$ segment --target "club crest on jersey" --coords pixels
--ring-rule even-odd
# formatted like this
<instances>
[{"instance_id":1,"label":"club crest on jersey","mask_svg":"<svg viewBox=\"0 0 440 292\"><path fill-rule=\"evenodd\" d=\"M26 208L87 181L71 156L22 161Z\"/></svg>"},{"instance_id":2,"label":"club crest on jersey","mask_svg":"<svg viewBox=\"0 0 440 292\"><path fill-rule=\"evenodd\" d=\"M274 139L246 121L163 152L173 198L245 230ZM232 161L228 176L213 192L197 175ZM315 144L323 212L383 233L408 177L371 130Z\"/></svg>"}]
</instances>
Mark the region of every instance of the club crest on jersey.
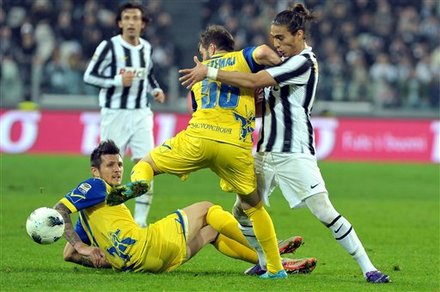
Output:
<instances>
[{"instance_id":1,"label":"club crest on jersey","mask_svg":"<svg viewBox=\"0 0 440 292\"><path fill-rule=\"evenodd\" d=\"M87 183L83 183L78 186L78 190L83 194L85 195L92 187L90 184Z\"/></svg>"},{"instance_id":2,"label":"club crest on jersey","mask_svg":"<svg viewBox=\"0 0 440 292\"><path fill-rule=\"evenodd\" d=\"M253 138L252 134L254 130L253 125L253 124L255 120L255 115L252 113L248 114L248 116L244 117L236 113L234 113L234 115L235 119L239 121L241 123L240 140L242 141L246 141L246 140L249 135L252 142Z\"/></svg>"},{"instance_id":3,"label":"club crest on jersey","mask_svg":"<svg viewBox=\"0 0 440 292\"><path fill-rule=\"evenodd\" d=\"M125 261L129 261L131 257L128 253L126 253L127 248L128 248L136 243L136 240L133 239L129 237L124 238L120 237L121 230L119 229L118 229L114 232L110 232L109 234L112 241L113 246L109 247L107 251L110 255L119 257L120 258Z\"/></svg>"}]
</instances>

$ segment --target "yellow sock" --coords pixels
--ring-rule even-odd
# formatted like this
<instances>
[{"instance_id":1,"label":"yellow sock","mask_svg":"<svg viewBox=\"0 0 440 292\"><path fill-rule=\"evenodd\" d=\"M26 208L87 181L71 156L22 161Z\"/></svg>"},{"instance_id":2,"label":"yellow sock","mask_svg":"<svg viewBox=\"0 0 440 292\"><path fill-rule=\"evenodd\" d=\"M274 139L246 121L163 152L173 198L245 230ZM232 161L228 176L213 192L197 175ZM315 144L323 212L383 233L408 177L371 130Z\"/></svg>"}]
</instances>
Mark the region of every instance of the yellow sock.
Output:
<instances>
[{"instance_id":1,"label":"yellow sock","mask_svg":"<svg viewBox=\"0 0 440 292\"><path fill-rule=\"evenodd\" d=\"M258 262L258 258L257 253L253 250L230 238L229 238L222 234L219 235L213 244L216 248L218 250L225 255L233 258L242 260L251 263L255 264Z\"/></svg>"},{"instance_id":2,"label":"yellow sock","mask_svg":"<svg viewBox=\"0 0 440 292\"><path fill-rule=\"evenodd\" d=\"M206 219L208 224L212 226L215 230L229 238L236 241L245 246L251 249L253 249L248 242L242 233L238 226L238 222L231 213L223 210L221 206L217 205L213 205L215 206L210 207L207 214Z\"/></svg>"},{"instance_id":3,"label":"yellow sock","mask_svg":"<svg viewBox=\"0 0 440 292\"><path fill-rule=\"evenodd\" d=\"M265 209L262 202L258 203L260 204L243 211L246 213L253 224L254 233L262 248L266 257L267 263L267 268L270 273L275 273L283 269L281 262L281 258L279 254L274 226L271 218Z\"/></svg>"},{"instance_id":4,"label":"yellow sock","mask_svg":"<svg viewBox=\"0 0 440 292\"><path fill-rule=\"evenodd\" d=\"M131 182L135 181L144 180L148 182L152 181L152 180L154 176L154 172L152 168L149 163L145 162L147 161L140 160L133 168L131 172Z\"/></svg>"}]
</instances>

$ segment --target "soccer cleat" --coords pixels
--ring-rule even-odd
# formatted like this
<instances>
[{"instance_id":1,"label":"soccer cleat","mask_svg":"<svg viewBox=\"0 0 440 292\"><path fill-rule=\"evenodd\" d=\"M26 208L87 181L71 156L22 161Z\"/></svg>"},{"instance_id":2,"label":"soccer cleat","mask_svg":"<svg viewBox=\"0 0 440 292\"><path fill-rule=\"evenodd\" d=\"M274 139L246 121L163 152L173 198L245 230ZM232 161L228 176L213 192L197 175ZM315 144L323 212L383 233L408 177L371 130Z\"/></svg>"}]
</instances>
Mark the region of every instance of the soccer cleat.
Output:
<instances>
[{"instance_id":1,"label":"soccer cleat","mask_svg":"<svg viewBox=\"0 0 440 292\"><path fill-rule=\"evenodd\" d=\"M266 273L266 270L259 265L261 264L257 264L253 266L245 271L244 274L247 275L253 276L258 275L258 276L263 274Z\"/></svg>"},{"instance_id":2,"label":"soccer cleat","mask_svg":"<svg viewBox=\"0 0 440 292\"><path fill-rule=\"evenodd\" d=\"M303 244L303 240L301 236L294 236L287 239L279 241L278 244L279 251L280 255L291 253L293 253Z\"/></svg>"},{"instance_id":3,"label":"soccer cleat","mask_svg":"<svg viewBox=\"0 0 440 292\"><path fill-rule=\"evenodd\" d=\"M305 274L310 273L314 270L316 266L317 260L314 258L297 259L283 258L282 260L282 264L285 271L290 274Z\"/></svg>"},{"instance_id":4,"label":"soccer cleat","mask_svg":"<svg viewBox=\"0 0 440 292\"><path fill-rule=\"evenodd\" d=\"M279 240L278 245L280 255L291 253L293 253L303 244L303 240L301 236L294 236L284 240ZM267 271L258 264L257 264L245 271L244 274L253 276L256 275L261 275L263 274ZM292 267L292 272L287 271L289 272L287 273L294 273L293 269ZM291 262L290 265L292 265ZM315 262L316 264L316 259Z\"/></svg>"},{"instance_id":5,"label":"soccer cleat","mask_svg":"<svg viewBox=\"0 0 440 292\"><path fill-rule=\"evenodd\" d=\"M115 187L108 193L106 200L107 205L113 206L121 204L126 201L133 198L140 196L146 193L150 189L150 185L147 181L139 181L131 182L121 186Z\"/></svg>"},{"instance_id":6,"label":"soccer cleat","mask_svg":"<svg viewBox=\"0 0 440 292\"><path fill-rule=\"evenodd\" d=\"M272 273L268 271L267 271L263 274L258 277L261 279L284 279L288 276L285 270L281 270L275 273Z\"/></svg>"},{"instance_id":7,"label":"soccer cleat","mask_svg":"<svg viewBox=\"0 0 440 292\"><path fill-rule=\"evenodd\" d=\"M371 271L366 273L366 281L370 283L387 283L391 282L391 281L388 275L382 273L382 272L375 270L377 271Z\"/></svg>"}]
</instances>

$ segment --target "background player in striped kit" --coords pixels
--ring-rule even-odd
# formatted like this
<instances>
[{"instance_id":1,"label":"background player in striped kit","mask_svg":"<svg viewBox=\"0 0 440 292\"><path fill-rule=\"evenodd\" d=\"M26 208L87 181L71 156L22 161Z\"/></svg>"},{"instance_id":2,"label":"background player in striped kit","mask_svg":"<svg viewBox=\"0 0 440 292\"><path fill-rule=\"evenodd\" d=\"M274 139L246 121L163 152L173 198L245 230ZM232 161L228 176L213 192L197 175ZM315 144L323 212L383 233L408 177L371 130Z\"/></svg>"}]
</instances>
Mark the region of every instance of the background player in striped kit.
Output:
<instances>
[{"instance_id":1,"label":"background player in striped kit","mask_svg":"<svg viewBox=\"0 0 440 292\"><path fill-rule=\"evenodd\" d=\"M101 88L99 95L99 104L101 108L101 140L112 139L121 150L123 156L126 150L130 146L133 161L137 162L154 147L153 126L153 114L151 110L151 95L156 102L164 103L165 95L154 76L152 57L152 47L148 41L140 37L149 21L143 7L136 3L124 3L119 9L116 20L116 25L120 28L120 33L108 40L102 41L96 50L84 74L84 82ZM148 193L136 199L134 214L136 222L141 226L145 226L152 199L153 187Z\"/></svg>"},{"instance_id":2,"label":"background player in striped kit","mask_svg":"<svg viewBox=\"0 0 440 292\"><path fill-rule=\"evenodd\" d=\"M318 64L311 47L305 42L306 22L314 18L302 4L296 4L293 8L280 12L273 21L270 32L274 46L283 60L282 64L256 73L228 72L204 65L195 57L196 68L180 70L183 75L180 79L185 86L191 87L197 82L207 77L234 86L255 89L265 87L265 101L262 111L263 123L255 157L255 162L259 193L268 205L269 196L278 185L292 209L306 205L316 218L329 228L337 241L358 263L367 281L371 283L386 283L390 281L389 277L377 270L371 262L363 246L349 221L337 212L330 201L315 155L314 133L310 118L318 80Z\"/></svg>"}]
</instances>

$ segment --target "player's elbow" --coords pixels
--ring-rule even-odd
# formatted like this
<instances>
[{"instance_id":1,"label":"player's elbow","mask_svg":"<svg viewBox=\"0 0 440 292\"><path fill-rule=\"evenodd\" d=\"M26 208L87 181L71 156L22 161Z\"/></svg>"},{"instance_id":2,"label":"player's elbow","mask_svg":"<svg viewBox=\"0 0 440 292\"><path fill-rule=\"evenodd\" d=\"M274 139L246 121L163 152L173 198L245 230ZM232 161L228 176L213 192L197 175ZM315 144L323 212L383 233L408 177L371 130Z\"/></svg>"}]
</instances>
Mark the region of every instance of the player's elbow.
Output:
<instances>
[{"instance_id":1,"label":"player's elbow","mask_svg":"<svg viewBox=\"0 0 440 292\"><path fill-rule=\"evenodd\" d=\"M90 81L89 74L85 73L83 76L83 81L88 84L90 84Z\"/></svg>"},{"instance_id":2,"label":"player's elbow","mask_svg":"<svg viewBox=\"0 0 440 292\"><path fill-rule=\"evenodd\" d=\"M74 255L76 252L76 251L73 246L69 243L67 243L64 249L63 253L63 257L64 261L69 262L74 262Z\"/></svg>"},{"instance_id":3,"label":"player's elbow","mask_svg":"<svg viewBox=\"0 0 440 292\"><path fill-rule=\"evenodd\" d=\"M255 54L254 56L259 64L270 66L278 65L281 61L281 60L277 53L270 48L269 46L265 45L261 45L255 50Z\"/></svg>"},{"instance_id":4,"label":"player's elbow","mask_svg":"<svg viewBox=\"0 0 440 292\"><path fill-rule=\"evenodd\" d=\"M63 258L65 262L73 262L73 256L70 254L65 254L67 253L63 254Z\"/></svg>"},{"instance_id":5,"label":"player's elbow","mask_svg":"<svg viewBox=\"0 0 440 292\"><path fill-rule=\"evenodd\" d=\"M73 254L67 253L66 254L64 251L63 256L64 261L69 262L73 262Z\"/></svg>"}]
</instances>

